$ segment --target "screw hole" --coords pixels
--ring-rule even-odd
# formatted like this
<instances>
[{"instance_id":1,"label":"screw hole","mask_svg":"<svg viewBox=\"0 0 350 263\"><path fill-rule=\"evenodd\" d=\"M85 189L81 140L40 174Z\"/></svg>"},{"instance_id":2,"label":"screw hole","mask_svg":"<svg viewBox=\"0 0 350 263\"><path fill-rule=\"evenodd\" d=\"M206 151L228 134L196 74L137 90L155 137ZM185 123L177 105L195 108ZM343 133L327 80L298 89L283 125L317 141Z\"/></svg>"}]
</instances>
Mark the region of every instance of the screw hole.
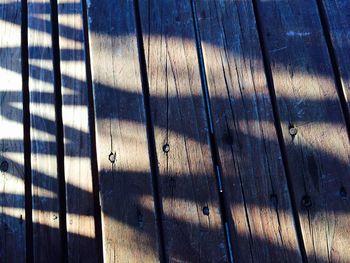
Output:
<instances>
[{"instance_id":1,"label":"screw hole","mask_svg":"<svg viewBox=\"0 0 350 263\"><path fill-rule=\"evenodd\" d=\"M312 202L310 196L306 195L304 195L302 199L302 205L306 208L310 208L312 206Z\"/></svg>"}]
</instances>

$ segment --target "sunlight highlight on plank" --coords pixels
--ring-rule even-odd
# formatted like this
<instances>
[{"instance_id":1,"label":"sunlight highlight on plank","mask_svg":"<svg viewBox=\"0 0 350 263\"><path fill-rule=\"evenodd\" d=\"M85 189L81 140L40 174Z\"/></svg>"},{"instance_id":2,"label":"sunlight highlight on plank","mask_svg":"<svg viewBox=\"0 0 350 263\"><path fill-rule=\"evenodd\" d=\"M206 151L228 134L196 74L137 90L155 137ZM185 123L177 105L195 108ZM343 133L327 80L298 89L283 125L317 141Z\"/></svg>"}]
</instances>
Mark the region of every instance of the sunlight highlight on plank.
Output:
<instances>
[{"instance_id":1,"label":"sunlight highlight on plank","mask_svg":"<svg viewBox=\"0 0 350 263\"><path fill-rule=\"evenodd\" d=\"M19 49L20 45L20 43L18 43L18 38L12 36L17 35L19 35L21 32L21 27L18 25L6 20L1 19L1 16L0 18L0 34L2 37L1 41L0 42L0 48L15 48ZM8 29L11 28L11 33L8 32Z\"/></svg>"}]
</instances>

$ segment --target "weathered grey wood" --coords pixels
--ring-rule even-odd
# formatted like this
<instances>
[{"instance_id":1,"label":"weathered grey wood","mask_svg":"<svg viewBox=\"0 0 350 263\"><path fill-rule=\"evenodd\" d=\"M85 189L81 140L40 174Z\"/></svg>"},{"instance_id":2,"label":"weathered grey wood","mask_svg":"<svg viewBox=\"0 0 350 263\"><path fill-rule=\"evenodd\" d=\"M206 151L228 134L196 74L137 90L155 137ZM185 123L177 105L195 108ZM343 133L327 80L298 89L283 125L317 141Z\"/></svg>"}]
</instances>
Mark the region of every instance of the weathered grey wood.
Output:
<instances>
[{"instance_id":1,"label":"weathered grey wood","mask_svg":"<svg viewBox=\"0 0 350 263\"><path fill-rule=\"evenodd\" d=\"M155 214L145 118L135 26L135 19L133 11L133 1L122 1L94 0L89 3L88 11L91 61L96 121L96 133L98 166L100 183L100 194L102 214L103 253L105 262L159 262L159 245Z\"/></svg>"},{"instance_id":2,"label":"weathered grey wood","mask_svg":"<svg viewBox=\"0 0 350 263\"><path fill-rule=\"evenodd\" d=\"M344 0L322 0L323 4L326 14L329 27L329 31L337 61L339 68L342 86L348 106L348 110L350 111L350 65L349 57L350 51L350 1Z\"/></svg>"},{"instance_id":3,"label":"weathered grey wood","mask_svg":"<svg viewBox=\"0 0 350 263\"><path fill-rule=\"evenodd\" d=\"M296 199L307 256L310 262L348 262L350 258L349 254L350 238L350 219L347 215L350 210L350 205L347 193L350 188L350 182L348 177L350 173L350 151L349 142L335 85L334 77L315 1L292 0L294 1L258 1L258 11L261 18L264 38L270 59L273 79L284 138L293 187Z\"/></svg>"},{"instance_id":4,"label":"weathered grey wood","mask_svg":"<svg viewBox=\"0 0 350 263\"><path fill-rule=\"evenodd\" d=\"M88 116L88 90L86 79L84 40L82 5L82 1L74 1L58 0L58 13L60 56L62 107L63 130L64 136L64 161L66 190L67 234L68 260L72 262L97 262L97 240L95 232L93 191L91 165L91 146Z\"/></svg>"},{"instance_id":5,"label":"weathered grey wood","mask_svg":"<svg viewBox=\"0 0 350 263\"><path fill-rule=\"evenodd\" d=\"M17 1L0 1L0 99L0 187L0 262L24 262L26 245L25 238L25 194L24 175L23 118L22 93L21 60L21 3Z\"/></svg>"},{"instance_id":6,"label":"weathered grey wood","mask_svg":"<svg viewBox=\"0 0 350 263\"><path fill-rule=\"evenodd\" d=\"M222 169L224 194L228 205L231 224L234 259L238 262L300 262L301 258L297 237L288 188L275 128L271 102L264 72L264 68L255 21L252 3L248 1L216 1L198 0L197 5L197 16L202 43L203 57L206 72L214 125L215 137L217 141Z\"/></svg>"},{"instance_id":7,"label":"weathered grey wood","mask_svg":"<svg viewBox=\"0 0 350 263\"><path fill-rule=\"evenodd\" d=\"M60 244L59 217L59 196L57 165L56 124L54 84L53 61L50 12L50 1L46 0L28 0L28 32L29 64L29 90L30 94L31 152L32 184L32 188L33 248L34 262L60 262L61 252Z\"/></svg>"},{"instance_id":8,"label":"weathered grey wood","mask_svg":"<svg viewBox=\"0 0 350 263\"><path fill-rule=\"evenodd\" d=\"M163 211L162 217L164 229L164 238L166 254L166 259L170 262L228 262L225 237L220 216L218 190L209 145L209 135L202 92L190 1L167 1L140 1L140 13L142 24L144 46L150 93L151 110L155 134L156 149L159 169L159 188Z\"/></svg>"}]
</instances>

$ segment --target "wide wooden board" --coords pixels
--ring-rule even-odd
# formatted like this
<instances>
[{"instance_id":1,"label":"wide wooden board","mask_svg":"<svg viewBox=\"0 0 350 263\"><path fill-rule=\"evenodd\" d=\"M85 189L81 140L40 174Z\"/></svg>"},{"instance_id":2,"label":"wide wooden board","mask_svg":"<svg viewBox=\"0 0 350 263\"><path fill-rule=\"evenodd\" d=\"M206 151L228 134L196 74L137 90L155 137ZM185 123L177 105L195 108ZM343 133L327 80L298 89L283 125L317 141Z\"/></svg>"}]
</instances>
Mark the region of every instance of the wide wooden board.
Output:
<instances>
[{"instance_id":1,"label":"wide wooden board","mask_svg":"<svg viewBox=\"0 0 350 263\"><path fill-rule=\"evenodd\" d=\"M167 1L140 1L139 11L142 23L143 38L150 97L150 104L154 129L159 175L159 190L162 203L162 220L164 228L165 255L168 262L227 262L228 258L225 238L221 219L217 184L209 144L209 130L207 124L205 108L202 91L191 7L190 1Z\"/></svg>"},{"instance_id":2,"label":"wide wooden board","mask_svg":"<svg viewBox=\"0 0 350 263\"><path fill-rule=\"evenodd\" d=\"M346 215L350 210L350 203L347 194L350 188L350 182L348 178L350 171L350 145L335 84L334 77L328 51L315 1L292 0L294 1L274 1L262 2L258 1L257 8L262 24L262 33L271 65L272 74L287 155L288 163L297 205L306 252L309 262L348 262L350 258L349 250L350 242L350 218Z\"/></svg>"},{"instance_id":3,"label":"wide wooden board","mask_svg":"<svg viewBox=\"0 0 350 263\"><path fill-rule=\"evenodd\" d=\"M124 1L92 0L88 5L89 35L90 41L91 65L94 96L96 131L97 153L100 187L100 198L102 213L103 253L105 262L159 262L159 244L153 193L145 118L136 35L133 1Z\"/></svg>"},{"instance_id":4,"label":"wide wooden board","mask_svg":"<svg viewBox=\"0 0 350 263\"><path fill-rule=\"evenodd\" d=\"M2 0L0 3L0 104L0 211L0 261L5 262L24 262L26 257L25 213L25 194L24 171L23 112L22 97L21 40L21 3L18 1L6 1Z\"/></svg>"}]
</instances>

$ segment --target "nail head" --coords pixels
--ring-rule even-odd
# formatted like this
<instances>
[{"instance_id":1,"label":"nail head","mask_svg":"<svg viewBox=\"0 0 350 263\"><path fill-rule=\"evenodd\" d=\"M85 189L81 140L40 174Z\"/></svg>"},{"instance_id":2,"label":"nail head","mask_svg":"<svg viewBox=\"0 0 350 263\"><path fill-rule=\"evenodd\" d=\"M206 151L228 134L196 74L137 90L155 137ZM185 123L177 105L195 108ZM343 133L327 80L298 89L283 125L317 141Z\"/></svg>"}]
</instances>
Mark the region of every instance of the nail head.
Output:
<instances>
[{"instance_id":1,"label":"nail head","mask_svg":"<svg viewBox=\"0 0 350 263\"><path fill-rule=\"evenodd\" d=\"M209 216L209 209L206 205L204 208L203 206L203 214L207 216Z\"/></svg>"},{"instance_id":2,"label":"nail head","mask_svg":"<svg viewBox=\"0 0 350 263\"><path fill-rule=\"evenodd\" d=\"M116 153L110 152L112 153L110 153L108 158L111 163L115 163L116 159Z\"/></svg>"},{"instance_id":3,"label":"nail head","mask_svg":"<svg viewBox=\"0 0 350 263\"><path fill-rule=\"evenodd\" d=\"M298 131L296 127L292 125L292 126L289 127L289 133L291 136L295 136L296 135Z\"/></svg>"},{"instance_id":4,"label":"nail head","mask_svg":"<svg viewBox=\"0 0 350 263\"><path fill-rule=\"evenodd\" d=\"M4 172L8 171L9 165L7 161L2 161L0 165L0 169L3 173Z\"/></svg>"},{"instance_id":5,"label":"nail head","mask_svg":"<svg viewBox=\"0 0 350 263\"><path fill-rule=\"evenodd\" d=\"M342 186L340 189L340 195L342 199L347 199L347 194L346 189Z\"/></svg>"},{"instance_id":6,"label":"nail head","mask_svg":"<svg viewBox=\"0 0 350 263\"><path fill-rule=\"evenodd\" d=\"M275 194L271 194L270 196L270 200L273 206L276 207L277 207L278 203L277 195Z\"/></svg>"},{"instance_id":7,"label":"nail head","mask_svg":"<svg viewBox=\"0 0 350 263\"><path fill-rule=\"evenodd\" d=\"M167 143L163 145L163 151L164 153L168 153L170 150L170 148L169 143L168 145Z\"/></svg>"},{"instance_id":8,"label":"nail head","mask_svg":"<svg viewBox=\"0 0 350 263\"><path fill-rule=\"evenodd\" d=\"M233 140L233 136L232 138L231 134L228 134L224 136L224 142L229 145L232 145L234 141Z\"/></svg>"}]
</instances>

